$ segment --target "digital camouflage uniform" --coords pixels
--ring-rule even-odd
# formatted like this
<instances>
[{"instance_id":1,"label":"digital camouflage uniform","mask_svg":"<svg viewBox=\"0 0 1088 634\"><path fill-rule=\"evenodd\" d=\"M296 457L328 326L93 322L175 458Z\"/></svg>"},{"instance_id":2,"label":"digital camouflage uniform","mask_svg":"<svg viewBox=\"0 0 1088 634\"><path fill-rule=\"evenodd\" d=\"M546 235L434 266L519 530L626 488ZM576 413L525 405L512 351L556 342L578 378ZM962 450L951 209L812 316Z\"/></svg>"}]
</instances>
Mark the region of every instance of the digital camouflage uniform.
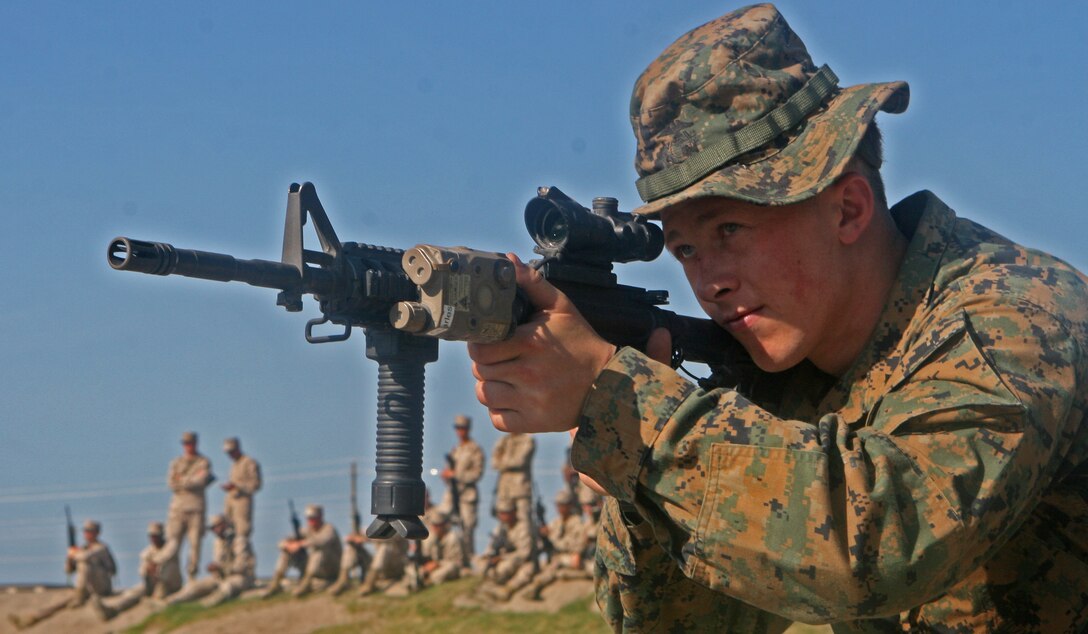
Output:
<instances>
[{"instance_id":1,"label":"digital camouflage uniform","mask_svg":"<svg viewBox=\"0 0 1088 634\"><path fill-rule=\"evenodd\" d=\"M262 477L259 463L247 454L241 454L237 459L233 460L228 480L233 486L224 496L224 514L234 527L235 537L235 548L241 553L252 551L251 540L254 497L262 485ZM229 452L231 447L239 448L236 438L225 441L224 447Z\"/></svg>"},{"instance_id":2,"label":"digital camouflage uniform","mask_svg":"<svg viewBox=\"0 0 1088 634\"><path fill-rule=\"evenodd\" d=\"M206 489L214 480L209 459L199 453L192 457L185 455L179 456L172 461L168 470L167 483L173 494L169 507L166 524L166 539L180 542L187 537L190 547L186 568L189 578L195 578L198 572L201 553L201 542L205 531L206 509Z\"/></svg>"},{"instance_id":3,"label":"digital camouflage uniform","mask_svg":"<svg viewBox=\"0 0 1088 634\"><path fill-rule=\"evenodd\" d=\"M836 631L984 631L1077 632L1088 623L1088 432L1082 423L1088 398L1088 356L1088 304L1083 276L1058 259L1021 247L955 214L930 193L922 191L893 208L897 222L912 241L880 323L851 370L837 382L805 365L790 372L776 398L754 400L729 389L701 390L632 349L622 349L602 372L586 405L572 455L576 466L637 511L625 522L615 500L609 500L598 545L598 599L612 625L637 631L702 626L713 630L734 619L768 619L740 602L798 621L835 624Z\"/></svg>"},{"instance_id":4,"label":"digital camouflage uniform","mask_svg":"<svg viewBox=\"0 0 1088 634\"><path fill-rule=\"evenodd\" d=\"M532 489L532 461L535 451L535 441L530 434L511 434L502 435L493 448L491 462L493 468L499 473L496 485L495 504L498 505L505 501L509 501L515 506L519 521L529 527L532 523L531 511Z\"/></svg>"},{"instance_id":5,"label":"digital camouflage uniform","mask_svg":"<svg viewBox=\"0 0 1088 634\"><path fill-rule=\"evenodd\" d=\"M790 620L832 624L836 632L1081 632L1088 624L1088 428L1083 424L1088 398L1088 296L1085 276L1049 255L1022 247L955 214L931 193L921 191L892 208L895 223L910 242L866 346L840 377L825 376L807 361L781 373L741 376L743 389L700 389L633 349L621 349L600 373L584 404L572 453L572 464L611 493L602 518L596 554L598 602L612 627L629 631L781 631ZM630 110L638 145L639 192L647 204L634 212L649 217L688 199L717 196L764 205L785 205L810 199L842 175L877 111L903 112L908 88L901 82L838 88L827 68L816 70L803 44L772 5L754 5L728 14L682 36L651 64L636 83Z\"/></svg>"}]
</instances>

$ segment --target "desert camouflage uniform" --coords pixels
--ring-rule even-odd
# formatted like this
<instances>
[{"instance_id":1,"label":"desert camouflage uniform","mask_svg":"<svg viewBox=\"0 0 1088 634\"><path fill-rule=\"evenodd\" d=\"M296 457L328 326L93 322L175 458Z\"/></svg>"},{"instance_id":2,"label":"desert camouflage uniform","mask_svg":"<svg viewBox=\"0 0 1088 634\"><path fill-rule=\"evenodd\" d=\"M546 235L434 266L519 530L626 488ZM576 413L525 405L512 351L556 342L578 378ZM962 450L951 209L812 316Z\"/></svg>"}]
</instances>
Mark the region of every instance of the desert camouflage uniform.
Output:
<instances>
[{"instance_id":1,"label":"desert camouflage uniform","mask_svg":"<svg viewBox=\"0 0 1088 634\"><path fill-rule=\"evenodd\" d=\"M458 512L460 517L467 554L471 556L474 552L474 536L478 521L478 510L479 498L477 484L483 473L485 464L485 455L478 443L471 439L464 443L458 443L450 453L454 463L453 471L458 492L459 506ZM448 513L453 513L451 493L447 490L439 507Z\"/></svg>"},{"instance_id":2,"label":"desert camouflage uniform","mask_svg":"<svg viewBox=\"0 0 1088 634\"><path fill-rule=\"evenodd\" d=\"M115 562L107 544L100 542L79 548L77 553L66 559L65 569L67 573L76 572L75 584L70 594L61 600L46 606L27 616L9 615L9 619L20 628L29 627L52 616L65 608L75 609L84 605L90 600L99 600L112 594L112 578L117 572Z\"/></svg>"},{"instance_id":3,"label":"desert camouflage uniform","mask_svg":"<svg viewBox=\"0 0 1088 634\"><path fill-rule=\"evenodd\" d=\"M454 529L448 529L440 539L433 530L428 538L421 541L421 565L430 562L437 562L437 566L429 572L416 571L414 567L408 567L406 573L410 589L435 585L459 578L462 570L467 565L467 559L461 535Z\"/></svg>"},{"instance_id":4,"label":"desert camouflage uniform","mask_svg":"<svg viewBox=\"0 0 1088 634\"><path fill-rule=\"evenodd\" d=\"M318 530L314 531L308 526L301 527L301 533L307 555L305 568L294 593L300 596L313 591L320 591L337 578L342 560L342 543L337 531L329 522L323 522ZM270 584L270 588L277 589L295 558L289 553L281 548Z\"/></svg>"},{"instance_id":5,"label":"desert camouflage uniform","mask_svg":"<svg viewBox=\"0 0 1088 634\"><path fill-rule=\"evenodd\" d=\"M598 602L612 627L629 631L775 631L786 625L772 614L810 623L834 623L836 632L1078 632L1088 626L1088 427L1082 424L1088 402L1088 296L1085 277L1058 259L1019 246L978 225L959 218L930 192L920 192L892 209L900 230L912 239L879 323L851 369L837 381L805 363L779 376L762 375L778 387L763 391L758 380L748 397L730 389L701 390L632 349L622 349L601 373L585 405L572 455L573 464L616 497L606 504L597 550Z\"/></svg>"},{"instance_id":6,"label":"desert camouflage uniform","mask_svg":"<svg viewBox=\"0 0 1088 634\"><path fill-rule=\"evenodd\" d=\"M558 516L548 523L548 537L554 549L548 562L543 566L524 591L532 597L538 597L542 589L559 579L588 579L592 574L587 568L587 563L583 558L587 548L587 525L579 513L573 512L565 518Z\"/></svg>"},{"instance_id":7,"label":"desert camouflage uniform","mask_svg":"<svg viewBox=\"0 0 1088 634\"><path fill-rule=\"evenodd\" d=\"M252 550L250 536L252 532L253 502L254 495L262 486L260 464L250 456L243 453L238 459L233 461L228 480L235 486L225 493L223 513L233 526L235 533L235 548L241 553Z\"/></svg>"},{"instance_id":8,"label":"desert camouflage uniform","mask_svg":"<svg viewBox=\"0 0 1088 634\"><path fill-rule=\"evenodd\" d=\"M178 541L179 547L182 539L187 537L190 549L186 567L189 578L195 578L198 572L201 553L201 543L205 530L206 497L205 490L214 479L212 475L210 462L205 456L198 454L190 458L185 455L179 456L171 462L168 473L167 483L173 494L169 507L166 525L166 540Z\"/></svg>"},{"instance_id":9,"label":"desert camouflage uniform","mask_svg":"<svg viewBox=\"0 0 1088 634\"><path fill-rule=\"evenodd\" d=\"M530 525L519 518L517 522L512 528L500 523L497 527L488 550L498 556L498 562L484 570L484 579L490 583L484 589L494 597L504 600L528 584L536 573L538 567L535 559L536 549Z\"/></svg>"},{"instance_id":10,"label":"desert camouflage uniform","mask_svg":"<svg viewBox=\"0 0 1088 634\"><path fill-rule=\"evenodd\" d=\"M496 505L501 505L505 500L514 503L519 522L529 528L532 523L531 509L532 493L532 461L535 451L535 441L530 434L503 434L494 446L491 460L493 468L498 471L498 479L496 485Z\"/></svg>"},{"instance_id":11,"label":"desert camouflage uniform","mask_svg":"<svg viewBox=\"0 0 1088 634\"><path fill-rule=\"evenodd\" d=\"M374 554L360 588L360 593L365 594L386 588L391 584L401 580L405 573L408 560L409 541L403 538L396 536L390 539L378 540L373 541L374 549Z\"/></svg>"},{"instance_id":12,"label":"desert camouflage uniform","mask_svg":"<svg viewBox=\"0 0 1088 634\"><path fill-rule=\"evenodd\" d=\"M207 597L204 602L204 606L213 606L234 598L255 585L256 559L248 544L239 553L236 537L232 529L228 528L222 535L216 535L213 547L213 561L216 565L215 570L211 575L202 579L189 581L180 591L166 599L165 604L172 605Z\"/></svg>"},{"instance_id":13,"label":"desert camouflage uniform","mask_svg":"<svg viewBox=\"0 0 1088 634\"><path fill-rule=\"evenodd\" d=\"M178 541L163 541L162 546L149 545L142 550L139 556L139 574L141 581L120 594L116 600L110 604L100 604L96 607L103 618L110 618L135 606L145 597L161 599L177 592L182 586L183 582L180 567Z\"/></svg>"}]
</instances>

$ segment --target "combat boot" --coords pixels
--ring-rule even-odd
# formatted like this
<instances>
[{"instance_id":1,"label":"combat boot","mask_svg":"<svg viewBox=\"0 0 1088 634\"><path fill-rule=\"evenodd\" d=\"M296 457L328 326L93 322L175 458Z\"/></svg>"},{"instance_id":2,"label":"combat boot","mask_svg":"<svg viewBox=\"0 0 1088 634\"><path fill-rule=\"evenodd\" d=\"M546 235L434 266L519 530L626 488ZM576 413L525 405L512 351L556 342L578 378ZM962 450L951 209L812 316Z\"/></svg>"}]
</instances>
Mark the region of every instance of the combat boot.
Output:
<instances>
[{"instance_id":1,"label":"combat boot","mask_svg":"<svg viewBox=\"0 0 1088 634\"><path fill-rule=\"evenodd\" d=\"M373 569L369 569L362 583L358 592L359 597L367 596L375 592L376 588L377 574Z\"/></svg>"},{"instance_id":2,"label":"combat boot","mask_svg":"<svg viewBox=\"0 0 1088 634\"><path fill-rule=\"evenodd\" d=\"M108 621L115 617L118 613L116 609L105 605L101 598L96 595L91 600L91 607L97 615L102 621Z\"/></svg>"},{"instance_id":3,"label":"combat boot","mask_svg":"<svg viewBox=\"0 0 1088 634\"><path fill-rule=\"evenodd\" d=\"M227 600L227 595L219 590L216 590L202 601L201 605L206 608L211 608L219 605L223 603Z\"/></svg>"},{"instance_id":4,"label":"combat boot","mask_svg":"<svg viewBox=\"0 0 1088 634\"><path fill-rule=\"evenodd\" d=\"M8 619L17 630L23 630L35 624L37 622L31 617L26 617L13 613L8 615Z\"/></svg>"},{"instance_id":5,"label":"combat boot","mask_svg":"<svg viewBox=\"0 0 1088 634\"><path fill-rule=\"evenodd\" d=\"M328 588L327 592L333 596L338 596L346 590L350 579L346 573L342 572L334 583Z\"/></svg>"},{"instance_id":6,"label":"combat boot","mask_svg":"<svg viewBox=\"0 0 1088 634\"><path fill-rule=\"evenodd\" d=\"M267 599L277 595L282 592L282 588L281 579L274 577L267 588L259 595L259 599Z\"/></svg>"},{"instance_id":7,"label":"combat boot","mask_svg":"<svg viewBox=\"0 0 1088 634\"><path fill-rule=\"evenodd\" d=\"M305 596L311 593L313 589L312 582L309 578L301 581L299 585L292 591L292 595L297 598Z\"/></svg>"}]
</instances>

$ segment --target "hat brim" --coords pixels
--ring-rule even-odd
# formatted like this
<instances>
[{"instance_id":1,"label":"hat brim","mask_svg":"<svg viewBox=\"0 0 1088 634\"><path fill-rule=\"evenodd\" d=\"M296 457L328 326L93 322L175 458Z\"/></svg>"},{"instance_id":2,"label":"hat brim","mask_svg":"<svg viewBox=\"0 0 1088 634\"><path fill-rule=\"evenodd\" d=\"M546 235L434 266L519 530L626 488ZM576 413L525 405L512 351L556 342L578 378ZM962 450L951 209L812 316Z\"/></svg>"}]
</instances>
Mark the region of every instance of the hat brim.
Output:
<instances>
[{"instance_id":1,"label":"hat brim","mask_svg":"<svg viewBox=\"0 0 1088 634\"><path fill-rule=\"evenodd\" d=\"M831 99L825 109L809 118L795 138L779 150L751 162L736 162L714 172L683 190L648 203L633 210L634 214L656 219L662 210L686 201L711 196L729 198L766 206L778 206L796 203L815 196L842 174L870 123L879 111L897 114L906 110L909 100L909 87L904 81L852 86L842 90Z\"/></svg>"}]
</instances>

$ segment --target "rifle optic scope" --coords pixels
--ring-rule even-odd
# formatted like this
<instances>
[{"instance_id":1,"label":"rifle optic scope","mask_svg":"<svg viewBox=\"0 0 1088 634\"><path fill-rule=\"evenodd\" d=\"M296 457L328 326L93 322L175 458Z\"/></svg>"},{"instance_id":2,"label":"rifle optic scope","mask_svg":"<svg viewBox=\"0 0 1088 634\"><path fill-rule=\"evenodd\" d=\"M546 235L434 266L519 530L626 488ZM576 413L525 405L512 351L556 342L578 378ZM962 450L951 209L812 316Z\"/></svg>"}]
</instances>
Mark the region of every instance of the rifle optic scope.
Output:
<instances>
[{"instance_id":1,"label":"rifle optic scope","mask_svg":"<svg viewBox=\"0 0 1088 634\"><path fill-rule=\"evenodd\" d=\"M592 211L582 206L555 187L540 187L536 197L528 202L525 209L525 224L528 232L539 247L537 252L547 257L558 255L561 251L563 256L592 261L627 262L639 260L652 261L662 252L664 241L660 227L632 214L619 212L617 199L608 197L594 198Z\"/></svg>"}]
</instances>

